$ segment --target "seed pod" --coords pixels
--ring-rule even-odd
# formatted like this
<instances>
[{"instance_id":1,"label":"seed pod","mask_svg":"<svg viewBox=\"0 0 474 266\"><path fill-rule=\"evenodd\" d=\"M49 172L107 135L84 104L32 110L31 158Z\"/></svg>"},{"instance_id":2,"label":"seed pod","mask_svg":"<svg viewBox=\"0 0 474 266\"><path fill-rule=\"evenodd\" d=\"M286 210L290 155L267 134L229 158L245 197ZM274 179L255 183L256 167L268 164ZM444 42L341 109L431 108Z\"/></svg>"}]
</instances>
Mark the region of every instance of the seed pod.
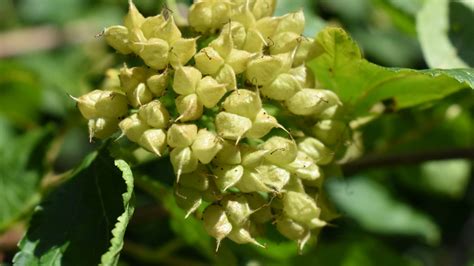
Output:
<instances>
[{"instance_id":1,"label":"seed pod","mask_svg":"<svg viewBox=\"0 0 474 266\"><path fill-rule=\"evenodd\" d=\"M294 175L291 175L289 180L287 184L284 186L282 190L285 191L292 191L302 193L306 193L305 186L306 184L303 183L302 179L299 178Z\"/></svg>"},{"instance_id":2,"label":"seed pod","mask_svg":"<svg viewBox=\"0 0 474 266\"><path fill-rule=\"evenodd\" d=\"M302 151L298 151L295 160L287 165L283 166L284 168L293 173L299 178L306 180L315 180L321 177L322 175L320 168L315 164L312 158Z\"/></svg>"},{"instance_id":3,"label":"seed pod","mask_svg":"<svg viewBox=\"0 0 474 266\"><path fill-rule=\"evenodd\" d=\"M144 67L138 67L128 68L125 64L120 70L119 77L122 90L127 94L131 94L136 88L139 84L145 82L148 77L152 74L148 68Z\"/></svg>"},{"instance_id":4,"label":"seed pod","mask_svg":"<svg viewBox=\"0 0 474 266\"><path fill-rule=\"evenodd\" d=\"M145 19L141 13L138 10L131 0L129 2L129 9L127 14L125 17L124 22L124 26L128 28L129 29L140 28L143 23Z\"/></svg>"},{"instance_id":5,"label":"seed pod","mask_svg":"<svg viewBox=\"0 0 474 266\"><path fill-rule=\"evenodd\" d=\"M187 95L195 93L195 89L196 89L198 84L202 77L201 73L198 69L188 66L183 67L178 67L175 71L173 83L173 90L178 94L183 95Z\"/></svg>"},{"instance_id":6,"label":"seed pod","mask_svg":"<svg viewBox=\"0 0 474 266\"><path fill-rule=\"evenodd\" d=\"M169 114L165 107L159 100L155 100L145 105L141 106L138 111L138 115L141 120L144 121L151 127L162 129L167 127L169 119Z\"/></svg>"},{"instance_id":7,"label":"seed pod","mask_svg":"<svg viewBox=\"0 0 474 266\"><path fill-rule=\"evenodd\" d=\"M214 180L210 180L208 189L202 193L203 200L207 202L215 202L221 200L223 196L222 195L222 194L215 184L215 182L211 182Z\"/></svg>"},{"instance_id":8,"label":"seed pod","mask_svg":"<svg viewBox=\"0 0 474 266\"><path fill-rule=\"evenodd\" d=\"M254 15L256 19L258 19L272 15L275 9L276 5L276 0L255 0L255 4L253 5L252 12Z\"/></svg>"},{"instance_id":9,"label":"seed pod","mask_svg":"<svg viewBox=\"0 0 474 266\"><path fill-rule=\"evenodd\" d=\"M309 137L305 137L298 145L298 149L306 154L312 158L316 164L320 165L324 165L328 164L332 161L335 153L328 148L320 141L314 138Z\"/></svg>"},{"instance_id":10,"label":"seed pod","mask_svg":"<svg viewBox=\"0 0 474 266\"><path fill-rule=\"evenodd\" d=\"M196 211L202 203L202 197L200 192L191 188L184 187L180 185L176 185L175 188L175 192L174 194L177 205L186 212L185 217L185 219L189 217L189 215Z\"/></svg>"},{"instance_id":11,"label":"seed pod","mask_svg":"<svg viewBox=\"0 0 474 266\"><path fill-rule=\"evenodd\" d=\"M249 217L252 213L252 212L245 196L236 194L227 194L221 202L222 205L230 222L231 222L234 227L241 227L248 221Z\"/></svg>"},{"instance_id":12,"label":"seed pod","mask_svg":"<svg viewBox=\"0 0 474 266\"><path fill-rule=\"evenodd\" d=\"M242 146L241 153L242 151L242 164L243 166L251 169L262 164L265 158L265 155L270 152L269 151L261 149L260 150L247 146Z\"/></svg>"},{"instance_id":13,"label":"seed pod","mask_svg":"<svg viewBox=\"0 0 474 266\"><path fill-rule=\"evenodd\" d=\"M204 74L209 74L211 75L217 73L219 69L223 66L225 62L224 60L219 54L216 50L211 47L206 47L201 50L194 56L195 62L195 66Z\"/></svg>"},{"instance_id":14,"label":"seed pod","mask_svg":"<svg viewBox=\"0 0 474 266\"><path fill-rule=\"evenodd\" d=\"M253 27L249 29L248 28L245 42L242 48L242 49L251 53L256 53L261 52L265 44L265 37L260 33L258 29L257 29Z\"/></svg>"},{"instance_id":15,"label":"seed pod","mask_svg":"<svg viewBox=\"0 0 474 266\"><path fill-rule=\"evenodd\" d=\"M156 32L160 30L163 26L165 24L165 20L166 20L163 15L159 14L151 17L146 17L140 28L143 33L143 34L146 39L155 38L158 36Z\"/></svg>"},{"instance_id":16,"label":"seed pod","mask_svg":"<svg viewBox=\"0 0 474 266\"><path fill-rule=\"evenodd\" d=\"M179 185L185 187L193 189L202 192L208 190L210 183L208 178L209 174L208 170L203 165L199 165L197 169L193 172L181 175L180 181Z\"/></svg>"},{"instance_id":17,"label":"seed pod","mask_svg":"<svg viewBox=\"0 0 474 266\"><path fill-rule=\"evenodd\" d=\"M297 50L294 58L293 65L293 66L297 66L304 65L308 58L309 52L311 48L314 44L314 40L311 38L303 37L299 37L298 42L299 42Z\"/></svg>"},{"instance_id":18,"label":"seed pod","mask_svg":"<svg viewBox=\"0 0 474 266\"><path fill-rule=\"evenodd\" d=\"M321 90L309 89L303 89L299 91L292 97L286 101L286 106L288 107L289 111L295 114L300 115L309 115L314 114L319 112L328 106L325 98Z\"/></svg>"},{"instance_id":19,"label":"seed pod","mask_svg":"<svg viewBox=\"0 0 474 266\"><path fill-rule=\"evenodd\" d=\"M140 83L131 94L127 94L128 98L129 101L132 106L136 108L148 103L149 102L153 99L153 96L144 83Z\"/></svg>"},{"instance_id":20,"label":"seed pod","mask_svg":"<svg viewBox=\"0 0 474 266\"><path fill-rule=\"evenodd\" d=\"M222 137L226 139L234 140L238 143L240 139L244 136L247 131L251 128L252 124L251 120L245 117L230 113L226 112L221 112L217 114L215 122L218 134Z\"/></svg>"},{"instance_id":21,"label":"seed pod","mask_svg":"<svg viewBox=\"0 0 474 266\"><path fill-rule=\"evenodd\" d=\"M122 54L130 54L132 51L129 46L128 35L128 30L125 26L112 26L105 29L103 34L104 34L106 42L113 48Z\"/></svg>"},{"instance_id":22,"label":"seed pod","mask_svg":"<svg viewBox=\"0 0 474 266\"><path fill-rule=\"evenodd\" d=\"M177 121L179 120L184 122L198 119L202 116L203 112L203 105L200 101L197 95L193 93L185 96L184 95L177 97L175 101L177 110L180 114L180 116L175 120Z\"/></svg>"},{"instance_id":23,"label":"seed pod","mask_svg":"<svg viewBox=\"0 0 474 266\"><path fill-rule=\"evenodd\" d=\"M208 164L215 156L222 147L222 145L217 137L215 133L211 132L206 129L200 129L198 132L196 137L191 147L193 152L200 162L204 164Z\"/></svg>"},{"instance_id":24,"label":"seed pod","mask_svg":"<svg viewBox=\"0 0 474 266\"><path fill-rule=\"evenodd\" d=\"M253 222L263 224L268 222L272 220L273 219L273 215L269 204L267 201L261 194L257 193L252 193L248 194L245 194L245 196L253 213L251 214L250 218Z\"/></svg>"},{"instance_id":25,"label":"seed pod","mask_svg":"<svg viewBox=\"0 0 474 266\"><path fill-rule=\"evenodd\" d=\"M211 42L210 42L208 46L215 50L221 57L225 59L226 58L230 55L231 51L234 49L233 44L232 35L231 37L231 32L229 32L228 28L224 28L221 32L218 37Z\"/></svg>"},{"instance_id":26,"label":"seed pod","mask_svg":"<svg viewBox=\"0 0 474 266\"><path fill-rule=\"evenodd\" d=\"M284 73L279 75L269 84L261 88L261 94L271 99L280 101L289 99L298 91L302 88L293 75Z\"/></svg>"},{"instance_id":27,"label":"seed pod","mask_svg":"<svg viewBox=\"0 0 474 266\"><path fill-rule=\"evenodd\" d=\"M78 98L72 98L77 101L77 105L82 115L87 119L91 119L103 117L108 118L117 118L122 116L128 113L128 109L126 97L124 95L111 91L94 90Z\"/></svg>"},{"instance_id":28,"label":"seed pod","mask_svg":"<svg viewBox=\"0 0 474 266\"><path fill-rule=\"evenodd\" d=\"M231 31L232 40L235 48L239 49L243 49L242 48L246 40L247 35L245 27L240 23L236 21L233 21L230 23L225 24L222 30L222 32L226 32Z\"/></svg>"},{"instance_id":29,"label":"seed pod","mask_svg":"<svg viewBox=\"0 0 474 266\"><path fill-rule=\"evenodd\" d=\"M241 244L245 244L250 243L256 245L260 247L265 248L265 246L261 244L252 237L250 233L247 229L243 227L237 228L234 225L233 229L227 237L236 243Z\"/></svg>"},{"instance_id":30,"label":"seed pod","mask_svg":"<svg viewBox=\"0 0 474 266\"><path fill-rule=\"evenodd\" d=\"M263 137L268 134L271 130L272 129L276 127L280 127L276 118L270 115L262 108L257 115L254 120L252 124L252 128L247 132L245 136L249 138L253 138L258 139Z\"/></svg>"},{"instance_id":31,"label":"seed pod","mask_svg":"<svg viewBox=\"0 0 474 266\"><path fill-rule=\"evenodd\" d=\"M284 169L273 165L260 165L255 168L256 172L258 173L259 177L263 184L275 191L280 192L282 189L288 182L290 178L290 173Z\"/></svg>"},{"instance_id":32,"label":"seed pod","mask_svg":"<svg viewBox=\"0 0 474 266\"><path fill-rule=\"evenodd\" d=\"M221 191L225 191L229 188L235 185L241 178L244 172L244 168L240 165L218 165L212 169L213 172L216 176L215 183L219 189Z\"/></svg>"},{"instance_id":33,"label":"seed pod","mask_svg":"<svg viewBox=\"0 0 474 266\"><path fill-rule=\"evenodd\" d=\"M217 205L209 205L203 213L203 222L204 228L208 234L216 239L217 243L216 250L218 250L221 240L225 238L232 230L233 226L229 221L224 210L221 206Z\"/></svg>"},{"instance_id":34,"label":"seed pod","mask_svg":"<svg viewBox=\"0 0 474 266\"><path fill-rule=\"evenodd\" d=\"M325 145L331 146L335 145L339 143L343 143L348 137L349 132L347 127L345 123L341 121L335 120L321 120L313 126L312 131L315 137L322 141Z\"/></svg>"},{"instance_id":35,"label":"seed pod","mask_svg":"<svg viewBox=\"0 0 474 266\"><path fill-rule=\"evenodd\" d=\"M224 109L228 112L249 118L254 119L262 108L262 103L259 95L252 91L244 89L239 89L232 92L225 100L222 105Z\"/></svg>"},{"instance_id":36,"label":"seed pod","mask_svg":"<svg viewBox=\"0 0 474 266\"><path fill-rule=\"evenodd\" d=\"M209 76L207 76L200 80L196 89L196 93L203 104L206 108L211 108L215 107L220 100L225 94L227 90L224 84L219 84L216 80Z\"/></svg>"},{"instance_id":37,"label":"seed pod","mask_svg":"<svg viewBox=\"0 0 474 266\"><path fill-rule=\"evenodd\" d=\"M286 216L301 224L306 226L311 229L313 229L317 227L321 227L325 225L324 221L319 220L320 210L316 205L315 201L311 197L306 194L292 191L288 191L283 198L283 210Z\"/></svg>"},{"instance_id":38,"label":"seed pod","mask_svg":"<svg viewBox=\"0 0 474 266\"><path fill-rule=\"evenodd\" d=\"M295 50L299 43L298 41L301 37L300 35L293 32L279 32L279 33L274 36L273 36L272 40L274 44L274 45L270 46L270 52L271 54L275 54L286 53Z\"/></svg>"},{"instance_id":39,"label":"seed pod","mask_svg":"<svg viewBox=\"0 0 474 266\"><path fill-rule=\"evenodd\" d=\"M266 42L266 46L268 47L275 44L273 43L271 37L275 35L275 31L279 23L280 18L276 17L266 17L257 21L256 26L256 27L258 31Z\"/></svg>"},{"instance_id":40,"label":"seed pod","mask_svg":"<svg viewBox=\"0 0 474 266\"><path fill-rule=\"evenodd\" d=\"M153 94L154 96L159 97L163 95L167 87L168 83L168 72L166 71L160 74L156 74L151 76L146 80L146 84L149 89Z\"/></svg>"},{"instance_id":41,"label":"seed pod","mask_svg":"<svg viewBox=\"0 0 474 266\"><path fill-rule=\"evenodd\" d=\"M181 33L174 20L174 16L169 16L169 18L166 18L164 22L161 26L160 28L155 30L154 33L153 37L159 39L166 41L170 46L180 39L181 39Z\"/></svg>"},{"instance_id":42,"label":"seed pod","mask_svg":"<svg viewBox=\"0 0 474 266\"><path fill-rule=\"evenodd\" d=\"M145 131L144 131L138 142L138 144L147 150L161 157L166 147L166 134L164 130L160 129L149 129Z\"/></svg>"},{"instance_id":43,"label":"seed pod","mask_svg":"<svg viewBox=\"0 0 474 266\"><path fill-rule=\"evenodd\" d=\"M196 125L192 124L172 124L170 128L168 129L167 138L167 144L171 147L175 148L176 147L184 148L189 146L193 143L196 138L198 129Z\"/></svg>"},{"instance_id":44,"label":"seed pod","mask_svg":"<svg viewBox=\"0 0 474 266\"><path fill-rule=\"evenodd\" d=\"M237 75L238 74L243 73L246 69L248 63L254 55L244 50L242 50L232 49L229 55L225 58L226 64L227 64L231 66Z\"/></svg>"},{"instance_id":45,"label":"seed pod","mask_svg":"<svg viewBox=\"0 0 474 266\"><path fill-rule=\"evenodd\" d=\"M236 76L234 71L232 67L226 64L218 71L218 72L215 78L218 83L226 85L225 86L228 91L237 89L237 85Z\"/></svg>"},{"instance_id":46,"label":"seed pod","mask_svg":"<svg viewBox=\"0 0 474 266\"><path fill-rule=\"evenodd\" d=\"M193 153L190 147L186 147L182 148L178 147L172 150L170 154L170 160L177 178L177 183L179 183L180 175L186 173L190 173L196 170L198 166L198 159Z\"/></svg>"},{"instance_id":47,"label":"seed pod","mask_svg":"<svg viewBox=\"0 0 474 266\"><path fill-rule=\"evenodd\" d=\"M191 7L188 14L188 21L192 28L199 32L213 32L218 29L220 29L227 21L228 23L231 13L231 8L230 6L231 2L227 1L203 1L194 3Z\"/></svg>"},{"instance_id":48,"label":"seed pod","mask_svg":"<svg viewBox=\"0 0 474 266\"><path fill-rule=\"evenodd\" d=\"M240 146L235 145L235 144L228 141L223 141L222 144L222 149L217 153L215 157L214 162L218 164L240 164L241 162L241 153L239 147Z\"/></svg>"},{"instance_id":49,"label":"seed pod","mask_svg":"<svg viewBox=\"0 0 474 266\"><path fill-rule=\"evenodd\" d=\"M299 67L291 68L288 72L288 74L292 75L294 79L298 82L301 88L310 88L315 87L315 80L314 75L311 70L307 69L309 68L303 64L304 65L297 66Z\"/></svg>"},{"instance_id":50,"label":"seed pod","mask_svg":"<svg viewBox=\"0 0 474 266\"><path fill-rule=\"evenodd\" d=\"M300 35L303 33L305 24L305 19L304 14L302 10L300 10L300 11L287 14L281 17L278 25L275 31L276 32L292 32L298 35Z\"/></svg>"},{"instance_id":51,"label":"seed pod","mask_svg":"<svg viewBox=\"0 0 474 266\"><path fill-rule=\"evenodd\" d=\"M310 234L309 229L302 225L287 217L282 216L276 220L276 227L279 232L288 239L295 240L295 241L304 238L309 232Z\"/></svg>"},{"instance_id":52,"label":"seed pod","mask_svg":"<svg viewBox=\"0 0 474 266\"><path fill-rule=\"evenodd\" d=\"M167 67L169 61L168 54L170 47L167 42L161 39L156 38L152 38L145 42L134 42L136 49L139 49L138 54L143 60L145 64L154 69L161 70Z\"/></svg>"},{"instance_id":53,"label":"seed pod","mask_svg":"<svg viewBox=\"0 0 474 266\"><path fill-rule=\"evenodd\" d=\"M90 119L88 123L89 131L89 138L92 142L93 137L94 138L104 139L109 137L118 130L118 120L115 118L97 118L95 119Z\"/></svg>"},{"instance_id":54,"label":"seed pod","mask_svg":"<svg viewBox=\"0 0 474 266\"><path fill-rule=\"evenodd\" d=\"M265 185L261 180L260 175L255 169L251 169L247 168L245 170L244 168L244 173L239 181L235 185L235 187L240 190L239 191L243 193L260 192L272 192L273 190Z\"/></svg>"},{"instance_id":55,"label":"seed pod","mask_svg":"<svg viewBox=\"0 0 474 266\"><path fill-rule=\"evenodd\" d=\"M197 38L185 39L183 37L172 44L170 53L169 58L170 63L173 67L175 69L179 67L180 66L184 65L195 55L196 51L196 42Z\"/></svg>"},{"instance_id":56,"label":"seed pod","mask_svg":"<svg viewBox=\"0 0 474 266\"><path fill-rule=\"evenodd\" d=\"M136 114L132 114L132 115L122 120L119 124L119 126L122 131L122 132L130 141L138 143L144 131L148 130L149 128L146 124L146 123L139 119L138 115Z\"/></svg>"},{"instance_id":57,"label":"seed pod","mask_svg":"<svg viewBox=\"0 0 474 266\"><path fill-rule=\"evenodd\" d=\"M267 140L261 147L265 150L269 152L265 154L265 159L275 164L283 166L290 163L296 159L297 153L297 148L296 143L292 140L277 136L274 136Z\"/></svg>"},{"instance_id":58,"label":"seed pod","mask_svg":"<svg viewBox=\"0 0 474 266\"><path fill-rule=\"evenodd\" d=\"M268 84L274 80L280 72L283 66L283 62L279 58L272 56L264 56L253 60L248 63L247 68L245 75L246 75L246 79L254 85L258 85L259 86Z\"/></svg>"}]
</instances>

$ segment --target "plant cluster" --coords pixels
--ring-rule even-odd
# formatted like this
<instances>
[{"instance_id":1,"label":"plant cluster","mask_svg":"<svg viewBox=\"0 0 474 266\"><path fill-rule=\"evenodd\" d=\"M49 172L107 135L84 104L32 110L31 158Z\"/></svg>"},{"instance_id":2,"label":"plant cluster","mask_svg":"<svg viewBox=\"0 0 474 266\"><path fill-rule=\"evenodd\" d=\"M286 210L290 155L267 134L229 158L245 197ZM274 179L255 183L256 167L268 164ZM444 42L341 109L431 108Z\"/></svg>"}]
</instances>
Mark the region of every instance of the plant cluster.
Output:
<instances>
[{"instance_id":1,"label":"plant cluster","mask_svg":"<svg viewBox=\"0 0 474 266\"><path fill-rule=\"evenodd\" d=\"M186 211L186 217L193 214L202 219L205 230L217 240L217 248L222 239L228 238L238 243L251 243L264 246L254 238L262 233L268 224L273 224L284 237L297 241L300 251L310 237L327 224L321 201L321 188L324 177L324 167L333 164L336 150L348 139L348 128L342 118L342 104L335 93L320 87L305 63L315 53L312 39L302 36L305 20L302 10L277 17L272 16L275 5L275 0L227 1L208 0L195 2L189 10L190 29L181 31L170 14L166 12L152 17L144 17L131 2L123 24L106 28L103 34L108 44L122 54L137 55L145 65L110 70L106 89L93 91L76 99L81 113L88 120L90 138L106 139L119 132L130 141L161 158L169 157L175 173L175 197L179 206ZM283 125L289 120L291 125L290 130Z\"/></svg>"}]
</instances>

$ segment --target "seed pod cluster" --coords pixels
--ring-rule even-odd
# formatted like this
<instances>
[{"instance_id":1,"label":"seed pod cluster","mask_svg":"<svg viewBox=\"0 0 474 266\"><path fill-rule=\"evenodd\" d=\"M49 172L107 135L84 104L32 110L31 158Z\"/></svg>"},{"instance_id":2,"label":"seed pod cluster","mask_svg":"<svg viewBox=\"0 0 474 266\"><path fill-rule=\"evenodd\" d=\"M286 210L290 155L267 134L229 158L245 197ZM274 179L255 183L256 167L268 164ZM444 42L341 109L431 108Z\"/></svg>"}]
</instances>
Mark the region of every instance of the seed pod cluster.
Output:
<instances>
[{"instance_id":1,"label":"seed pod cluster","mask_svg":"<svg viewBox=\"0 0 474 266\"><path fill-rule=\"evenodd\" d=\"M273 224L282 235L297 242L300 251L310 238L327 224L323 219L325 209L318 205L325 166L334 162L335 151L350 135L347 125L341 118L342 105L337 95L331 91L315 87L315 80L305 64L314 40L302 36L304 25L304 16L302 10L279 17L272 17L275 0L242 0L234 1L200 0L190 7L189 22L195 33L215 37L197 52L199 36L185 39L169 13L145 18L132 3L123 25L111 26L104 31L106 42L120 53L137 55L143 62L142 66L129 67L125 65L118 70L109 70L102 90L96 90L75 99L82 115L89 120L90 137L102 139L110 137L118 131L130 141L158 156L170 160L175 176L174 194L178 205L186 211L186 217L203 209L202 218L205 230L220 243L225 237L237 243L249 243L264 247L255 237L263 234L267 223ZM292 126L299 134L292 134L282 125L278 115L267 110L267 104L275 105L293 121Z\"/></svg>"}]
</instances>

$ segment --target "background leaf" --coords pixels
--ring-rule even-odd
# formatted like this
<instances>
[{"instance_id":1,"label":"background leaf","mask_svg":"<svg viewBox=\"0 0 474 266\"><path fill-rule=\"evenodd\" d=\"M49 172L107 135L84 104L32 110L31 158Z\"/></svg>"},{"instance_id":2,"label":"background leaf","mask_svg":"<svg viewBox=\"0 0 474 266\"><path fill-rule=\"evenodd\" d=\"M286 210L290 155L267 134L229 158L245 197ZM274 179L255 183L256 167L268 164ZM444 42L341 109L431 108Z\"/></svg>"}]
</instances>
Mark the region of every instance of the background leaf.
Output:
<instances>
[{"instance_id":1,"label":"background leaf","mask_svg":"<svg viewBox=\"0 0 474 266\"><path fill-rule=\"evenodd\" d=\"M461 19L461 23L455 22L456 26L455 32L464 34L464 38L461 34L460 38L468 45L468 39L471 39L471 45L474 40L471 24L474 16L472 10L465 6L460 3L451 3L455 6L450 13L450 1L446 0L427 0L417 16L417 25L418 37L420 41L425 59L430 67L435 68L465 68L469 66L468 63L461 58L457 49L451 41L448 34L450 27L450 16L454 21ZM471 21L467 23L462 23L462 17ZM467 14L458 14L463 12L463 6L467 10ZM461 27L469 28L472 30L463 31Z\"/></svg>"},{"instance_id":2,"label":"background leaf","mask_svg":"<svg viewBox=\"0 0 474 266\"><path fill-rule=\"evenodd\" d=\"M36 204L39 199L39 193L36 193L39 183L44 173L44 167L43 163L47 148L52 136L51 128L38 129L18 137L14 137L13 132L7 133L12 130L6 123L0 123L0 158L0 233L8 228L12 223Z\"/></svg>"},{"instance_id":3,"label":"background leaf","mask_svg":"<svg viewBox=\"0 0 474 266\"><path fill-rule=\"evenodd\" d=\"M315 49L318 54L309 64L316 76L323 86L336 92L347 107L351 116L366 115L374 105L383 100L390 100L393 104L395 110L411 107L423 103L441 99L446 96L468 86L474 88L474 69L438 70L429 70L419 71L410 69L392 68L381 67L371 63L362 58L359 48L343 30L338 28L327 28L318 34Z\"/></svg>"},{"instance_id":4,"label":"background leaf","mask_svg":"<svg viewBox=\"0 0 474 266\"><path fill-rule=\"evenodd\" d=\"M100 261L105 265L115 265L118 259L118 253L121 249L124 230L133 212L133 208L130 201L133 188L132 175L127 165L122 161L116 161L118 168L114 165L114 160L103 151L90 154L76 170L68 181L59 188L51 193L37 208L31 220L29 229L20 243L20 251L13 260L16 265L97 265Z\"/></svg>"},{"instance_id":5,"label":"background leaf","mask_svg":"<svg viewBox=\"0 0 474 266\"><path fill-rule=\"evenodd\" d=\"M386 188L367 178L362 177L358 177L347 180L334 179L328 180L327 187L330 196L333 202L339 207L343 214L354 219L363 227L374 232L389 234L395 234L417 236L421 236L425 238L427 242L434 244L439 241L440 233L436 224L423 214L416 210L392 197Z\"/></svg>"}]
</instances>

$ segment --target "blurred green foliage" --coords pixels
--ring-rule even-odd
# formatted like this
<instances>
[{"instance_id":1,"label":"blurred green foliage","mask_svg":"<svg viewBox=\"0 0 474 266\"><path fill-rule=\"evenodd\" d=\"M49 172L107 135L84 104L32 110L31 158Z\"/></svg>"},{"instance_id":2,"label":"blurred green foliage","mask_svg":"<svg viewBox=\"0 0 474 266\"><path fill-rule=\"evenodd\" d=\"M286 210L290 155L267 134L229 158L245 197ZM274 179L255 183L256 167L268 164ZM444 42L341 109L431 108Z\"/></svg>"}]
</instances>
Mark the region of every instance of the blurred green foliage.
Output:
<instances>
[{"instance_id":1,"label":"blurred green foliage","mask_svg":"<svg viewBox=\"0 0 474 266\"><path fill-rule=\"evenodd\" d=\"M297 255L296 246L270 231L265 250L246 245L238 245L225 241L218 254L213 251L213 242L203 231L200 223L192 218L184 220L182 211L177 207L170 193L172 184L167 179L171 166L152 162L133 166L136 187L135 202L136 210L125 235L125 244L119 265L326 265L330 266L383 265L472 265L474 258L474 191L472 160L458 159L441 161L434 160L407 166L382 167L358 170L356 175L330 179L326 190L343 216L326 229L301 255ZM60 208L50 211L43 205L47 213L59 219L69 215L67 201L80 202L85 195L66 184L51 192L43 184L56 184L64 172L71 180L89 188L87 175L69 176L66 171L79 166L88 153L96 149L100 143L88 143L86 123L80 116L68 94L76 96L100 86L106 68L120 66L125 60L106 46L104 40L93 37L107 26L120 23L127 8L127 0L0 0L0 46L5 45L1 41L27 29L34 30L46 25L53 26L61 35L52 49L19 51L15 54L0 58L0 236L15 224L27 222L40 198L53 199L62 193L70 195ZM307 19L305 34L313 38L325 25L337 25L345 28L360 46L364 56L370 61L387 67L404 67L416 69L440 66L429 59L438 57L447 64L459 59L466 66L473 66L473 7L461 1L447 3L446 12L438 14L426 11L426 5L433 0L280 0L276 12L280 14L303 8ZM436 102L416 101L417 97L426 97L426 91L416 93L421 83L402 84L406 89L404 99L424 104L396 112L387 108L387 112L362 128L361 149L368 155L381 156L416 152L473 148L474 140L473 122L474 99L472 90L461 90ZM342 87L349 93L353 92L350 83L367 81L366 72L378 71L380 75L399 75L396 69L383 69L367 63L365 72L355 68ZM104 213L113 219L124 211L122 197L126 184L122 185L110 185L110 212ZM165 1L135 0L137 7L146 15L155 15L163 6ZM0 245L0 263L11 261L16 251ZM33 44L50 41L47 35L37 39L23 35L20 44ZM99 258L108 246L110 236L97 247ZM432 31L436 21L445 23L446 31ZM101 162L89 162L85 159L82 170L95 172L90 166ZM62 222L48 219L51 224L40 223L52 230ZM115 168L109 178L122 180L120 171ZM456 54L439 53L441 43ZM96 200L89 212L102 213ZM438 77L445 80L447 86L460 86L448 78ZM114 167L110 157L100 163ZM87 243L97 243L95 236L88 236ZM330 78L323 75L324 85L330 86ZM181 6L189 5L191 1L176 1ZM83 226L96 222L85 218ZM33 250L35 243L22 242ZM435 34L423 38L423 31ZM441 98L442 90L431 98ZM97 196L97 190L87 192ZM36 213L32 221L40 219ZM59 204L61 197L52 203ZM456 76L453 71L446 76Z\"/></svg>"}]
</instances>

